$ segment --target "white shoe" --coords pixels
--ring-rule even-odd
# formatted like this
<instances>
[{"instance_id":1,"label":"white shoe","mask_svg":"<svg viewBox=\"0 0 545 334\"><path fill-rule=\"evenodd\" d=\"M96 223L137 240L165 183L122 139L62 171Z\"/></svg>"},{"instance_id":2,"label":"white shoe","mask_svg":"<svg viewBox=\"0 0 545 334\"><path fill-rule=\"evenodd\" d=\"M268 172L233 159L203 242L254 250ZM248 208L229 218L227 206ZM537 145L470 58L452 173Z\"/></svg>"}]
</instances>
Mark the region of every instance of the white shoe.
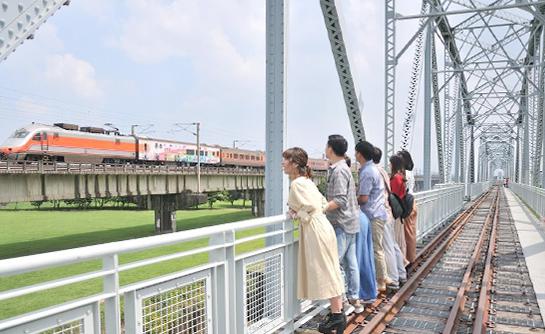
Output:
<instances>
[{"instance_id":1,"label":"white shoe","mask_svg":"<svg viewBox=\"0 0 545 334\"><path fill-rule=\"evenodd\" d=\"M348 302L354 307L354 313L359 314L363 312L365 308L364 307L361 303L359 299L352 299Z\"/></svg>"},{"instance_id":2,"label":"white shoe","mask_svg":"<svg viewBox=\"0 0 545 334\"><path fill-rule=\"evenodd\" d=\"M347 316L353 313L355 310L354 306L352 306L347 300L343 302L343 309L346 316L347 314Z\"/></svg>"}]
</instances>

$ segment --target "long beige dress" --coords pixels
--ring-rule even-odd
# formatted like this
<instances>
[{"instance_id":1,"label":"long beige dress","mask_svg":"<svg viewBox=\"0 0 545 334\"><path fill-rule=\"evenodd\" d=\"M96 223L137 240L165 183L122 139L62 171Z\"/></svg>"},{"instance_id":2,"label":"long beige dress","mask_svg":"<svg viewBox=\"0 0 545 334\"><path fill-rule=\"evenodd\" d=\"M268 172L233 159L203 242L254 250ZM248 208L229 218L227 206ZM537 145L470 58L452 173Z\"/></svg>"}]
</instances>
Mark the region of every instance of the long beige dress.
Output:
<instances>
[{"instance_id":1,"label":"long beige dress","mask_svg":"<svg viewBox=\"0 0 545 334\"><path fill-rule=\"evenodd\" d=\"M304 299L317 300L326 299L342 295L345 291L339 265L336 235L331 224L323 213L323 209L328 203L311 180L305 177L299 177L291 182L288 203L289 207L296 212L300 223L299 249L298 260L298 299Z\"/></svg>"}]
</instances>

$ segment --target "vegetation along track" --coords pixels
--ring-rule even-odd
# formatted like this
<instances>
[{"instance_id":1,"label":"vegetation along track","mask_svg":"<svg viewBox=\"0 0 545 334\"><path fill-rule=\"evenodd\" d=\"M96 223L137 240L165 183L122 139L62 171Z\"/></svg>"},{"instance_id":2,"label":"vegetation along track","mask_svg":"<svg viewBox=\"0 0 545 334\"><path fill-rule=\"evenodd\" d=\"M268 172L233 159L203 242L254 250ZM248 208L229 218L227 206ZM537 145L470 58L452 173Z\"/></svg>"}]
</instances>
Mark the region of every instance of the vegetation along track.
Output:
<instances>
[{"instance_id":1,"label":"vegetation along track","mask_svg":"<svg viewBox=\"0 0 545 334\"><path fill-rule=\"evenodd\" d=\"M419 252L417 262L410 268L408 281L395 294L379 299L363 313L352 318L346 333L544 333L543 324L512 218L501 188L494 187L478 199L435 237Z\"/></svg>"}]
</instances>

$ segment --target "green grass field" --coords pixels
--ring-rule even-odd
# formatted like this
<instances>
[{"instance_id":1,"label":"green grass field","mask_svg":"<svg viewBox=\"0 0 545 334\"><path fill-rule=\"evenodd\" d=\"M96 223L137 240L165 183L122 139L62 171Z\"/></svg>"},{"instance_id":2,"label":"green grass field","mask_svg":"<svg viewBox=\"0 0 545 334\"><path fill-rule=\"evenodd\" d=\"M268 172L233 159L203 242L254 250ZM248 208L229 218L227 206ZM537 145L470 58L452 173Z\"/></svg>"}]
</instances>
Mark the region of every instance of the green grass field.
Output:
<instances>
[{"instance_id":1,"label":"green grass field","mask_svg":"<svg viewBox=\"0 0 545 334\"><path fill-rule=\"evenodd\" d=\"M153 211L119 210L60 211L44 210L21 210L1 209L0 214L0 258L4 259L71 248L154 235ZM87 281L7 300L0 303L0 320L41 308L100 292L102 288L102 279L95 279ZM250 210L237 205L233 209L230 203L216 203L213 210L206 209L177 211L177 227L178 231L243 220L252 218ZM96 270L102 266L99 259L82 263L13 276L0 279L0 291L11 289ZM199 254L195 256L168 261L124 272L120 276L121 286L178 271L208 262L208 254ZM203 239L190 242L121 255L119 260L121 264L205 246L209 240ZM264 246L264 240L257 240L237 246L237 253L249 251ZM236 237L244 237L261 232L262 228L242 232Z\"/></svg>"}]
</instances>

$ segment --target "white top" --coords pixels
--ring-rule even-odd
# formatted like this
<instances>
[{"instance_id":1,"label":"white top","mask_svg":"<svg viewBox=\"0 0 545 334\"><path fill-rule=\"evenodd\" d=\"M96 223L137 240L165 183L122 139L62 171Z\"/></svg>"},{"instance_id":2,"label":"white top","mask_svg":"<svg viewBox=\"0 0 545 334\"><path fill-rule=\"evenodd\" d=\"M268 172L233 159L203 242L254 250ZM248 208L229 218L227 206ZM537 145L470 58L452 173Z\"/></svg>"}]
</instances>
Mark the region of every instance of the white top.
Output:
<instances>
[{"instance_id":1,"label":"white top","mask_svg":"<svg viewBox=\"0 0 545 334\"><path fill-rule=\"evenodd\" d=\"M410 193L414 193L415 181L413 171L410 171L406 170L405 172L406 182L409 194Z\"/></svg>"}]
</instances>

